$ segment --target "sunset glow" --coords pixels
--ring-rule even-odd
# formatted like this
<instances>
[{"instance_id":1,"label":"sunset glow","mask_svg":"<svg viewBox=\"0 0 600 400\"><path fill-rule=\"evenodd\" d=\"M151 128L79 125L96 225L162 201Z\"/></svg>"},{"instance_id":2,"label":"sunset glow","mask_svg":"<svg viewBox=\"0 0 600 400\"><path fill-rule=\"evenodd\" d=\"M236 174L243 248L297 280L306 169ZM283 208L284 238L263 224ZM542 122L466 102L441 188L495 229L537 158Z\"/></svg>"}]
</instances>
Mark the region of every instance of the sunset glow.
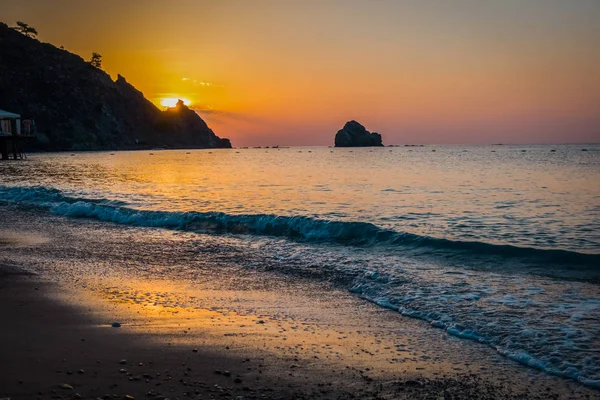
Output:
<instances>
[{"instance_id":1,"label":"sunset glow","mask_svg":"<svg viewBox=\"0 0 600 400\"><path fill-rule=\"evenodd\" d=\"M68 13L47 17L54 9L53 2L34 0L6 4L1 11L7 21L25 19L40 31L40 40L59 44L85 58L95 51L103 55L103 68L114 80L119 73L161 107L173 106L182 95L216 133L241 146L268 145L330 145L334 134L350 119L356 119L369 129L385 134L387 144L422 143L543 143L600 141L600 45L600 2L594 0L568 1L546 0L441 2L401 1L318 1L244 2L184 1L166 11L160 2L146 2L140 10L139 2L125 2L116 9L100 1L69 2ZM170 29L156 29L159 24Z\"/></svg>"},{"instance_id":2,"label":"sunset glow","mask_svg":"<svg viewBox=\"0 0 600 400\"><path fill-rule=\"evenodd\" d=\"M185 98L177 97L171 97L169 98L163 98L160 100L160 104L164 107L174 107L177 103L181 99L185 105L188 106L191 104L191 101Z\"/></svg>"},{"instance_id":3,"label":"sunset glow","mask_svg":"<svg viewBox=\"0 0 600 400\"><path fill-rule=\"evenodd\" d=\"M48 0L0 0L0 321L0 399L180 399L445 399L600 400L600 0Z\"/></svg>"}]
</instances>

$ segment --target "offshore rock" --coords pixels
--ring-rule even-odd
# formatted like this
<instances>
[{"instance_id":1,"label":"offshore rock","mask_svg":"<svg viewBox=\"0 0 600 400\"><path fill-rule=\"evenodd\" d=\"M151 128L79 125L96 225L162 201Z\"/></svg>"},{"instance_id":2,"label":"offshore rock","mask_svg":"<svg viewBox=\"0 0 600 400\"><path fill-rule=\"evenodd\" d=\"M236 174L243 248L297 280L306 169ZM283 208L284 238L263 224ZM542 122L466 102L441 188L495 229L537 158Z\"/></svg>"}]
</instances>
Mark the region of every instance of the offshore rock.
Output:
<instances>
[{"instance_id":1,"label":"offshore rock","mask_svg":"<svg viewBox=\"0 0 600 400\"><path fill-rule=\"evenodd\" d=\"M375 132L370 132L365 129L365 127L356 121L353 120L346 123L342 129L338 131L335 137L335 147L358 147L379 146L383 146L382 142L382 138L380 134Z\"/></svg>"},{"instance_id":2,"label":"offshore rock","mask_svg":"<svg viewBox=\"0 0 600 400\"><path fill-rule=\"evenodd\" d=\"M220 138L209 128L199 115L182 104L163 111L145 98L143 94L119 75L114 82L107 73L91 65L79 56L70 52L25 36L0 21L0 109L21 114L24 119L31 118L36 119L37 140L28 145L28 149L54 151L164 148L231 148L230 140Z\"/></svg>"}]
</instances>

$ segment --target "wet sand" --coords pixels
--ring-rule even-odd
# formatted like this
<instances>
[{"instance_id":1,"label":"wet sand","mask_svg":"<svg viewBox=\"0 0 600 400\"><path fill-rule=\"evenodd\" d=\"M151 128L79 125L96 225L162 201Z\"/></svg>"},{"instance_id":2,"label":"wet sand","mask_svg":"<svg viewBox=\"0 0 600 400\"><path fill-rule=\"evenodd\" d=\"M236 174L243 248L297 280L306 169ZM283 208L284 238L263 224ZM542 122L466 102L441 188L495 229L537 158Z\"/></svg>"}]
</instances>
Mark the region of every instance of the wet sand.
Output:
<instances>
[{"instance_id":1,"label":"wet sand","mask_svg":"<svg viewBox=\"0 0 600 400\"><path fill-rule=\"evenodd\" d=\"M36 222L28 211L19 211L19 217L30 222L21 234L25 238L34 234L48 241L21 241L22 247L0 243L0 314L3 320L0 336L0 398L22 399L79 398L101 399L144 398L240 398L409 399L416 398L471 399L534 398L595 398L599 393L571 381L551 377L508 361L486 347L452 337L419 321L408 319L325 285L261 272L220 269L195 270L193 278L175 273L164 275L139 273L121 275L109 269L101 276L87 275L83 267L95 262L89 253L77 254L77 263L67 256L72 249L82 252L101 243L100 251L114 255L116 246L123 246L136 254L136 239L143 238L146 247L156 234L163 240L166 233L151 229L122 229L105 235L112 225L85 221L66 221L52 216Z\"/></svg>"},{"instance_id":2,"label":"wet sand","mask_svg":"<svg viewBox=\"0 0 600 400\"><path fill-rule=\"evenodd\" d=\"M267 380L240 381L241 374L246 372L246 365L258 365L258 360L251 361L227 354L215 355L202 349L190 349L185 346L158 345L143 334L132 335L126 330L102 325L105 311L87 309L52 300L55 295L64 296L57 285L43 281L35 276L4 274L0 278L0 307L4 327L0 332L2 355L0 359L0 396L13 399L86 398L119 399L132 397L158 399L162 396L170 398L218 398L242 395L246 398L253 398L258 392L261 398L286 398L290 390L284 386L275 392Z\"/></svg>"}]
</instances>

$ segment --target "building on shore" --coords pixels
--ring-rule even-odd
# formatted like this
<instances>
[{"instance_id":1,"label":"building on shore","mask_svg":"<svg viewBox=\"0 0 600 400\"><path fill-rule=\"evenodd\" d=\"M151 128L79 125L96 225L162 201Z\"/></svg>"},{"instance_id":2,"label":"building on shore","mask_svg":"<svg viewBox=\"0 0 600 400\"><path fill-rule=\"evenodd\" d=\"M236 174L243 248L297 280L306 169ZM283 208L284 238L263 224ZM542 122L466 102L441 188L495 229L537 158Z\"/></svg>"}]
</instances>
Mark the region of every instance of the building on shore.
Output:
<instances>
[{"instance_id":1,"label":"building on shore","mask_svg":"<svg viewBox=\"0 0 600 400\"><path fill-rule=\"evenodd\" d=\"M0 152L2 160L14 159L25 159L25 144L35 137L35 121L28 119L22 120L20 115L8 111L0 110Z\"/></svg>"}]
</instances>

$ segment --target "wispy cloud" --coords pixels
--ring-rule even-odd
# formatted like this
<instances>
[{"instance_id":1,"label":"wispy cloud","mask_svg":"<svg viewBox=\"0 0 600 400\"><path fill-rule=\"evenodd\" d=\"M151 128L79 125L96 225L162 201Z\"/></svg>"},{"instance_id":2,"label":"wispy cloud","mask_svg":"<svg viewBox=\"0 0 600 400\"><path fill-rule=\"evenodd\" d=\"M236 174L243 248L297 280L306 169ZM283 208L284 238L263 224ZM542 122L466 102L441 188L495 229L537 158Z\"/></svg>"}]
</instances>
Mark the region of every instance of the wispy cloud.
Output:
<instances>
[{"instance_id":1,"label":"wispy cloud","mask_svg":"<svg viewBox=\"0 0 600 400\"><path fill-rule=\"evenodd\" d=\"M200 80L188 77L183 77L182 76L181 81L186 82L195 88L223 88L226 86L225 85L212 82L204 80Z\"/></svg>"},{"instance_id":2,"label":"wispy cloud","mask_svg":"<svg viewBox=\"0 0 600 400\"><path fill-rule=\"evenodd\" d=\"M218 110L207 106L193 105L190 108L200 115L209 118L223 120L233 120L252 123L260 122L260 118L246 114L235 112L228 111L224 110Z\"/></svg>"}]
</instances>

